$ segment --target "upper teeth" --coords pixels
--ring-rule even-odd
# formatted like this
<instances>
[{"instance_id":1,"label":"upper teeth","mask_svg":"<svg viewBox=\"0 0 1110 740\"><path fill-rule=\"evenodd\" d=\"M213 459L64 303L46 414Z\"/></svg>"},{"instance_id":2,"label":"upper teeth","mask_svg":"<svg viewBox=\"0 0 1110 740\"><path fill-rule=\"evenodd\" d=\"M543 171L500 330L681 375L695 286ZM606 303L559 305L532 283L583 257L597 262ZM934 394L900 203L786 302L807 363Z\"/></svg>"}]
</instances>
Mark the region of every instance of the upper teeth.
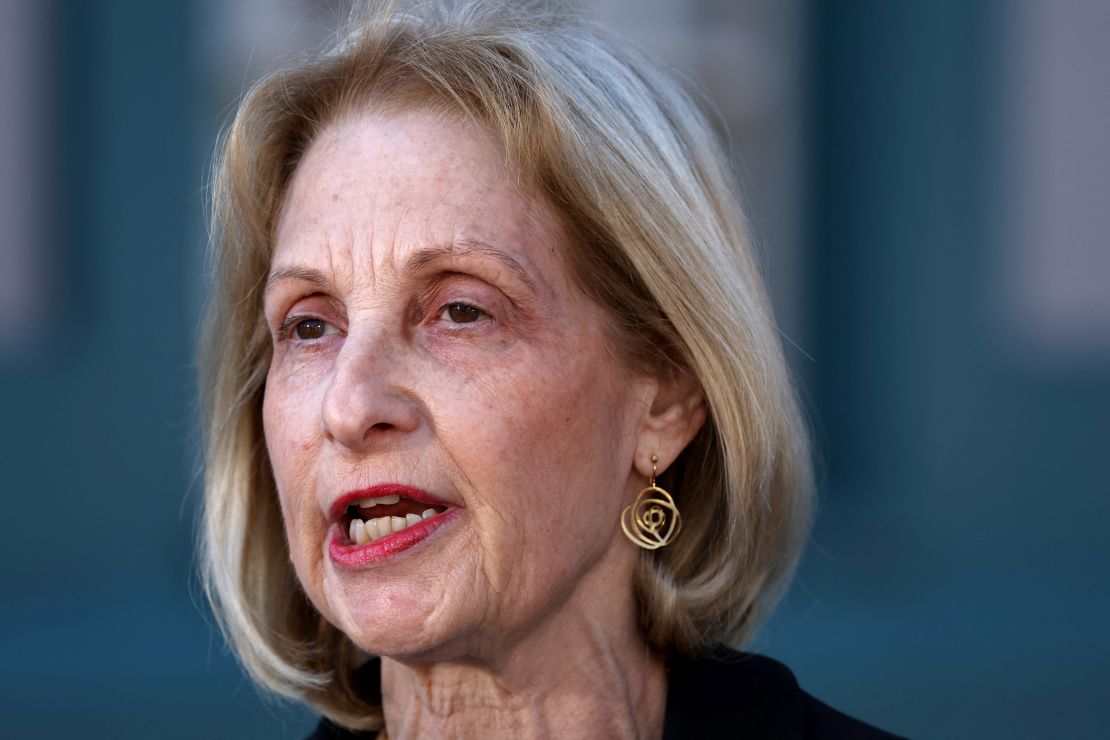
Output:
<instances>
[{"instance_id":1,"label":"upper teeth","mask_svg":"<svg viewBox=\"0 0 1110 740\"><path fill-rule=\"evenodd\" d=\"M410 513L403 517L399 516L390 516L371 519L366 521L356 518L351 521L349 532L349 536L352 541L358 544L364 544L393 533L401 531L411 526L436 515L435 509L429 508L420 515Z\"/></svg>"},{"instance_id":2,"label":"upper teeth","mask_svg":"<svg viewBox=\"0 0 1110 740\"><path fill-rule=\"evenodd\" d=\"M361 499L356 502L356 505L361 508L369 508L381 504L385 504L386 505L398 503L400 499L400 495L396 494L381 497Z\"/></svg>"}]
</instances>

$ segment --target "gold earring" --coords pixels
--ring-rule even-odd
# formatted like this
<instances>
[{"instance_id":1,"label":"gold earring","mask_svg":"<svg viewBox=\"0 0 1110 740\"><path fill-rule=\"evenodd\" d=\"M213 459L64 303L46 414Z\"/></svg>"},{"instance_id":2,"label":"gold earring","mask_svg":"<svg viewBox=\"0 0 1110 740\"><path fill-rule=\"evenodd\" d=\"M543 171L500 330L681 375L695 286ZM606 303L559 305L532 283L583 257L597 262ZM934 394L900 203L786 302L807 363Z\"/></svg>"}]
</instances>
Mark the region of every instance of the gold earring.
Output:
<instances>
[{"instance_id":1,"label":"gold earring","mask_svg":"<svg viewBox=\"0 0 1110 740\"><path fill-rule=\"evenodd\" d=\"M639 547L649 550L654 550L672 543L681 529L681 516L670 494L656 485L656 465L659 458L653 454L651 459L652 471L648 486L640 491L635 501L623 510L621 517L621 527L627 537Z\"/></svg>"}]
</instances>

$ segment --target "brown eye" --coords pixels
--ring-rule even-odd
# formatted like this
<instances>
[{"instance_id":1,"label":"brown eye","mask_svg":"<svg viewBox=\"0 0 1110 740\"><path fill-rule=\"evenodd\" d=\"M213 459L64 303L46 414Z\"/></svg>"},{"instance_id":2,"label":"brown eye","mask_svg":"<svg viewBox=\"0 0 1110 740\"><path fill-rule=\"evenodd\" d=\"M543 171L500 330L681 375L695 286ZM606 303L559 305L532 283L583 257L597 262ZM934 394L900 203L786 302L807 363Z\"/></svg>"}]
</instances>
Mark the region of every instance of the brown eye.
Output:
<instances>
[{"instance_id":1,"label":"brown eye","mask_svg":"<svg viewBox=\"0 0 1110 740\"><path fill-rule=\"evenodd\" d=\"M445 307L446 316L454 323L471 323L477 321L484 313L482 310L464 303L452 303Z\"/></svg>"},{"instance_id":2,"label":"brown eye","mask_svg":"<svg viewBox=\"0 0 1110 740\"><path fill-rule=\"evenodd\" d=\"M306 319L298 322L295 326L295 332L297 337L302 340L311 340L320 338L326 334L327 324L323 320L317 319Z\"/></svg>"}]
</instances>

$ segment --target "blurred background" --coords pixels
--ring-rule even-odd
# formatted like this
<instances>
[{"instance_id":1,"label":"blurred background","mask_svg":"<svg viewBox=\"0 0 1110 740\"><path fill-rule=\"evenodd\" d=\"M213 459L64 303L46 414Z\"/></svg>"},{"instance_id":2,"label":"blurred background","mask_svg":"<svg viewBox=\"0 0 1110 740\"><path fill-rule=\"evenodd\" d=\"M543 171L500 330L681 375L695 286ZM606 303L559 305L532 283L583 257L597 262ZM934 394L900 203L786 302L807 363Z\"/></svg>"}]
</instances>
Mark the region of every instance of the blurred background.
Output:
<instances>
[{"instance_id":1,"label":"blurred background","mask_svg":"<svg viewBox=\"0 0 1110 740\"><path fill-rule=\"evenodd\" d=\"M786 661L809 691L845 711L913 738L1105 737L1110 717L1110 205L1110 4L1096 0L954 0L817 2L813 0L603 0L586 7L685 74L716 103L732 148L793 367L815 425L822 455L821 504L815 531L794 588L751 648ZM193 539L199 493L193 342L204 297L205 184L215 139L241 92L276 61L327 39L345 6L308 0L78 1L1 0L0 21L0 374L5 535L0 539L0 714L8 737L298 738L315 723L305 710L262 698L243 676L213 628L196 584Z\"/></svg>"}]
</instances>

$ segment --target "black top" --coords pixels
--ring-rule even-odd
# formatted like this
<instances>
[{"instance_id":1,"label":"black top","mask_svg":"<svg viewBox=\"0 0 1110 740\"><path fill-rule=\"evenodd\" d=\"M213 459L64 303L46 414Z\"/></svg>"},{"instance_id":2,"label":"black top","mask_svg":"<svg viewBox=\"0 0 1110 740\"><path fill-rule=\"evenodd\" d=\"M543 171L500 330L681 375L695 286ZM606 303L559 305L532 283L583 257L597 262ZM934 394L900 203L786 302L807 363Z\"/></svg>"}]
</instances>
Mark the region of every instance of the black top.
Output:
<instances>
[{"instance_id":1,"label":"black top","mask_svg":"<svg viewBox=\"0 0 1110 740\"><path fill-rule=\"evenodd\" d=\"M710 656L696 659L674 656L667 660L668 687L663 738L669 740L692 738L771 738L778 740L881 740L897 737L838 712L800 689L792 672L780 662L758 655L734 652L721 647ZM344 740L375 737L376 732L352 732L323 719L308 740ZM367 680L380 683L379 662L373 659L364 670Z\"/></svg>"}]
</instances>

